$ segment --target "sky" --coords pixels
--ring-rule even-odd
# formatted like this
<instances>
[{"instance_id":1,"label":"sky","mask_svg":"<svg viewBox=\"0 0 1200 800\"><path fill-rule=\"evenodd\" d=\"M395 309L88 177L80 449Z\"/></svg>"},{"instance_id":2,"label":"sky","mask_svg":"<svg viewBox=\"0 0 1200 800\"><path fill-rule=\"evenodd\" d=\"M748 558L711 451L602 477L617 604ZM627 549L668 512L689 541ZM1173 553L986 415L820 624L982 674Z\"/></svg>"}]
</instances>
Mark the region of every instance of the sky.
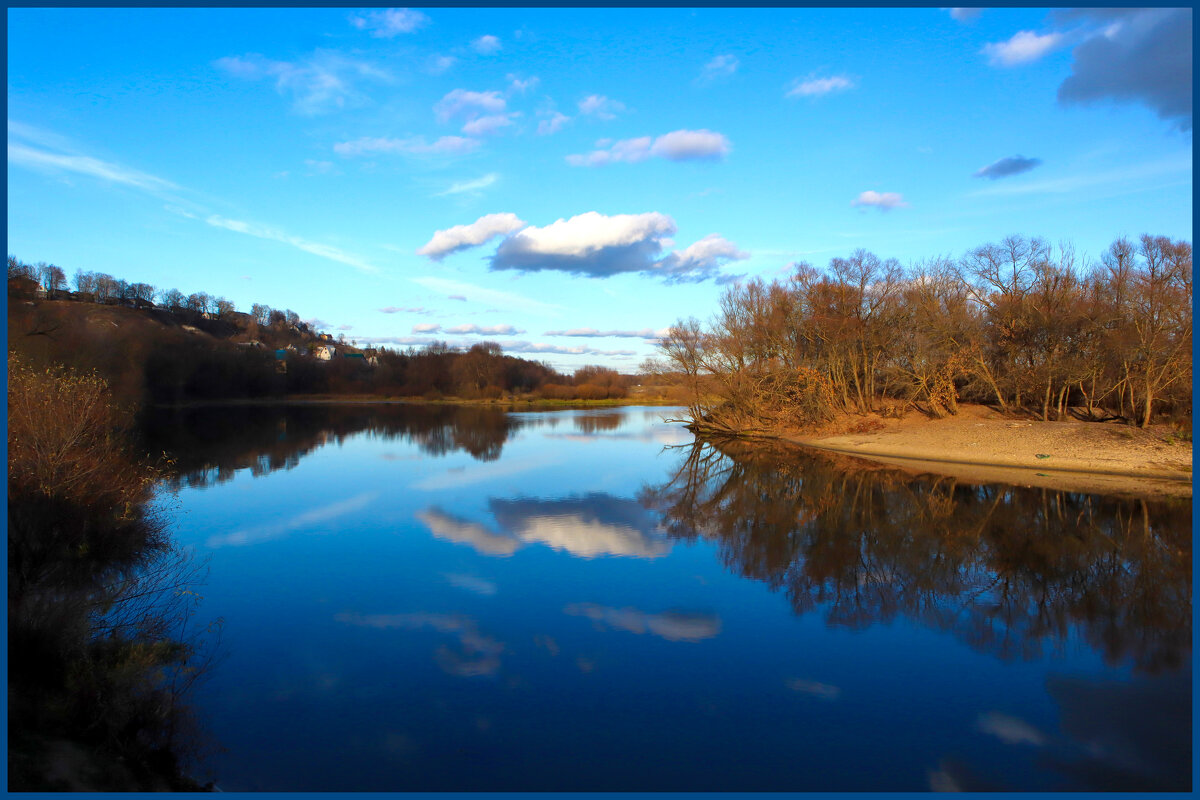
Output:
<instances>
[{"instance_id":1,"label":"sky","mask_svg":"<svg viewBox=\"0 0 1200 800\"><path fill-rule=\"evenodd\" d=\"M485 340L567 372L594 363L632 373L655 350L655 337L682 317L710 318L727 288L737 280L786 278L799 260L821 267L860 248L906 263L967 250L1015 234L1068 243L1093 260L1117 237L1148 233L1192 240L1191 10L901 9L8 9L8 252L20 258L171 288L226 297L244 312L255 302L287 310L348 341L403 349L437 340L463 347Z\"/></svg>"}]
</instances>

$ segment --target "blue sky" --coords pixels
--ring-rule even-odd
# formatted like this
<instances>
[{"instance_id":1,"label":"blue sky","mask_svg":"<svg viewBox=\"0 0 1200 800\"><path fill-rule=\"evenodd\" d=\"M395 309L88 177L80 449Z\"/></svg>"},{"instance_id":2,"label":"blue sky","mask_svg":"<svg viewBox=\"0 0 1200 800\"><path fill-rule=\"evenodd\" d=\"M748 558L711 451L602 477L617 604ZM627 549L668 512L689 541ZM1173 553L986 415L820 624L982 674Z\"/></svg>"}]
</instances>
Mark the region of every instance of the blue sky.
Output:
<instances>
[{"instance_id":1,"label":"blue sky","mask_svg":"<svg viewBox=\"0 0 1200 800\"><path fill-rule=\"evenodd\" d=\"M193 292L288 309L347 339L402 347L438 339L464 346L485 339L567 371L592 362L632 372L653 350L652 336L682 317L712 315L728 282L742 276L783 277L799 259L821 266L860 247L903 261L951 255L1014 233L1070 242L1093 259L1117 236L1151 233L1192 240L1191 11L699 9L57 9L8 10L8 251L17 257Z\"/></svg>"}]
</instances>

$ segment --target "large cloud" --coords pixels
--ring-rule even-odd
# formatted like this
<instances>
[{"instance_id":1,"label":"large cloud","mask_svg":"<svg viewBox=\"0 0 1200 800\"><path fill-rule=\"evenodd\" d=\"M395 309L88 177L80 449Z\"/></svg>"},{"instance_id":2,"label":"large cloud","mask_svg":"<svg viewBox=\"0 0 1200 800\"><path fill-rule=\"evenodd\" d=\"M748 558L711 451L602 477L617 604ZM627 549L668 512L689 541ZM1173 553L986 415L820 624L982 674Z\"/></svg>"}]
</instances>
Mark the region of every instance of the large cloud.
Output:
<instances>
[{"instance_id":1,"label":"large cloud","mask_svg":"<svg viewBox=\"0 0 1200 800\"><path fill-rule=\"evenodd\" d=\"M593 328L575 328L577 329L545 331L544 335L553 336L596 338L609 337L655 339L669 335L669 329L665 328L657 330L647 328L636 330L600 330Z\"/></svg>"},{"instance_id":2,"label":"large cloud","mask_svg":"<svg viewBox=\"0 0 1200 800\"><path fill-rule=\"evenodd\" d=\"M605 148L600 148L587 154L575 154L566 156L567 162L574 166L599 166L617 162L636 163L654 157L675 161L696 160L721 160L732 150L729 140L722 134L705 129L693 130L680 129L654 138L648 136L617 141Z\"/></svg>"},{"instance_id":3,"label":"large cloud","mask_svg":"<svg viewBox=\"0 0 1200 800\"><path fill-rule=\"evenodd\" d=\"M1102 29L1074 49L1071 75L1058 87L1058 102L1065 104L1087 104L1106 100L1121 103L1140 103L1152 109L1160 118L1171 121L1181 130L1190 130L1192 126L1192 9L1099 9L1075 12L1065 17L1082 16L1103 25Z\"/></svg>"},{"instance_id":4,"label":"large cloud","mask_svg":"<svg viewBox=\"0 0 1200 800\"><path fill-rule=\"evenodd\" d=\"M987 178L993 180L1018 174L1034 169L1042 163L1041 159L1035 158L1027 158L1020 155L1016 155L1000 159L976 171L972 176Z\"/></svg>"},{"instance_id":5,"label":"large cloud","mask_svg":"<svg viewBox=\"0 0 1200 800\"><path fill-rule=\"evenodd\" d=\"M508 234L525 227L526 223L510 212L485 215L469 225L459 225L443 230L436 231L430 241L415 252L439 261L447 255L471 247L480 245L497 236Z\"/></svg>"},{"instance_id":6,"label":"large cloud","mask_svg":"<svg viewBox=\"0 0 1200 800\"><path fill-rule=\"evenodd\" d=\"M588 212L565 220L561 219L545 227L527 227L503 240L492 259L492 270L516 270L530 272L553 270L592 277L606 277L627 272L641 272L661 276L666 282L701 281L714 276L721 265L728 261L748 257L731 243L713 234L688 248L659 259L668 238L677 231L672 217L656 212L633 215L603 215L596 212Z\"/></svg>"}]
</instances>

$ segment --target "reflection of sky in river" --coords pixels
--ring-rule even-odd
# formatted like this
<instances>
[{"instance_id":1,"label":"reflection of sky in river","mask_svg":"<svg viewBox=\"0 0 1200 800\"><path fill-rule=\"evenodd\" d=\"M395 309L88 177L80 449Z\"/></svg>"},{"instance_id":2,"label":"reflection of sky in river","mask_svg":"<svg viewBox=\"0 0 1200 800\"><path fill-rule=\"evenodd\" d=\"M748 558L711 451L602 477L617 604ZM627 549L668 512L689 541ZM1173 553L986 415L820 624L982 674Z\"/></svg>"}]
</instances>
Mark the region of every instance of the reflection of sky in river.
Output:
<instances>
[{"instance_id":1,"label":"reflection of sky in river","mask_svg":"<svg viewBox=\"0 0 1200 800\"><path fill-rule=\"evenodd\" d=\"M901 616L831 627L829 607L796 613L784 580L741 577L756 569L756 554L668 536L660 515L640 502L643 488L666 481L681 455L662 446L690 438L678 425L661 424L658 408L528 413L493 441L477 431L460 435L475 450L428 444L430 437L351 433L311 448L290 468L254 475L246 468L205 489L181 489L174 518L180 539L212 559L200 619L224 618L224 658L197 696L209 728L226 749L212 761L221 787L230 790L644 789L649 790L927 790L931 788L1093 789L1107 784L1146 785L1180 772L1185 756L1167 742L1182 723L1161 709L1190 706L1190 681L1138 677L1073 637L1024 659L1003 659L924 622ZM845 591L865 592L899 578L875 564ZM454 441L444 421L439 441ZM287 435L306 435L293 421Z\"/></svg>"}]
</instances>

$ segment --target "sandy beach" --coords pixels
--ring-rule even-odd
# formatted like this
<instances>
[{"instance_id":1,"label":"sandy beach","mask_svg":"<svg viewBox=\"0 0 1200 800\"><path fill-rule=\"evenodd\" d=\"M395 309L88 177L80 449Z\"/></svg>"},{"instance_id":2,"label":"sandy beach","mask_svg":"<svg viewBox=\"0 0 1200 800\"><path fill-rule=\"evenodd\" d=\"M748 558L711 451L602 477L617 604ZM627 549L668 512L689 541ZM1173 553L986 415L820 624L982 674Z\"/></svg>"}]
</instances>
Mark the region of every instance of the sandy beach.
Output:
<instances>
[{"instance_id":1,"label":"sandy beach","mask_svg":"<svg viewBox=\"0 0 1200 800\"><path fill-rule=\"evenodd\" d=\"M996 481L1057 489L1155 496L1192 497L1192 446L1163 425L1144 430L1116 423L1046 422L1008 418L984 406L962 406L959 414L939 420L912 413L901 419L878 419L865 427L881 426L863 433L784 437L787 441L818 449L862 457L918 472L950 475L967 480Z\"/></svg>"}]
</instances>

